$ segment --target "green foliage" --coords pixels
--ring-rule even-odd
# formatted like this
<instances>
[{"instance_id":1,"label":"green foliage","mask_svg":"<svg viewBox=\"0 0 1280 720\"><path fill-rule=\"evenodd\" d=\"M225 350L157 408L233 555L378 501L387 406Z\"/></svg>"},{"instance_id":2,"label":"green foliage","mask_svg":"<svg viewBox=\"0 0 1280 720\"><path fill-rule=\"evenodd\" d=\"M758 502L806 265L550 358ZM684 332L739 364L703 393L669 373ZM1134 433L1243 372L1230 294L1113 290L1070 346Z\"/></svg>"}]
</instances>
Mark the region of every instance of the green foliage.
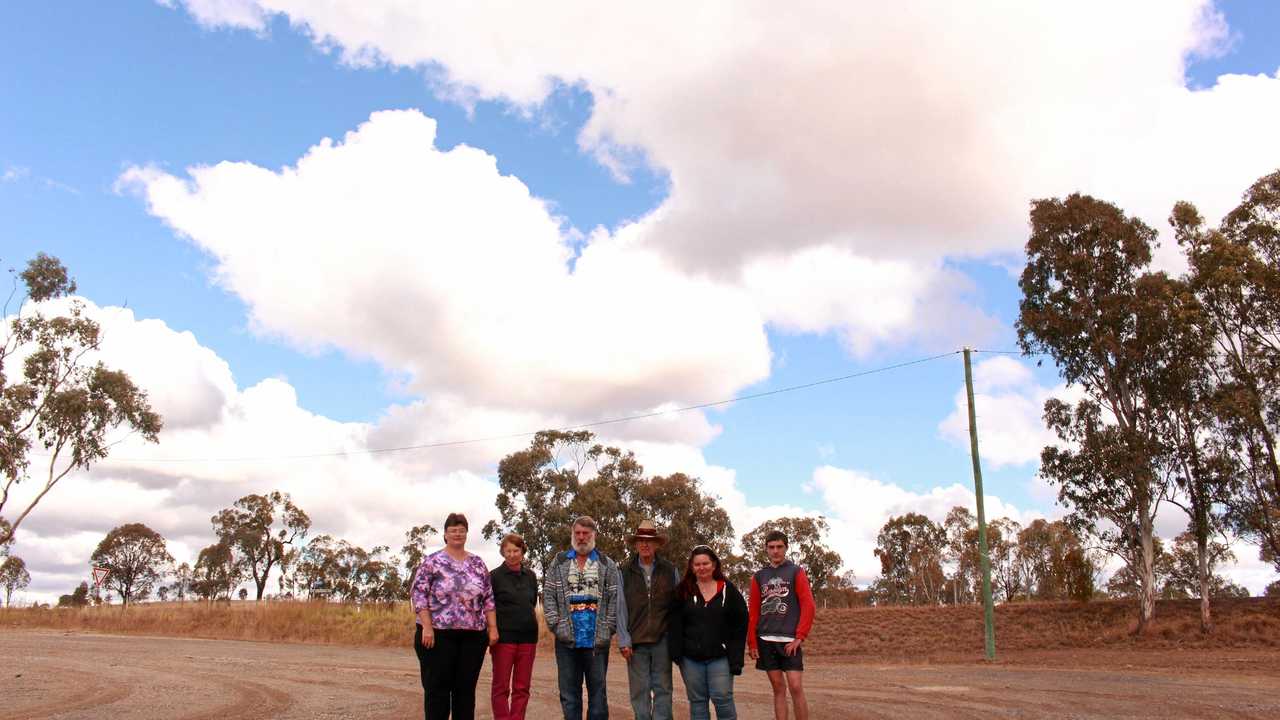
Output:
<instances>
[{"instance_id":1,"label":"green foliage","mask_svg":"<svg viewBox=\"0 0 1280 720\"><path fill-rule=\"evenodd\" d=\"M183 562L173 571L173 582L171 586L171 590L174 597L180 602L185 601L188 595L192 594L192 589L194 581L194 574L189 563Z\"/></svg>"},{"instance_id":2,"label":"green foliage","mask_svg":"<svg viewBox=\"0 0 1280 720\"><path fill-rule=\"evenodd\" d=\"M925 516L917 513L908 513L899 517L891 517L881 529L877 537L877 546L874 552L881 565L881 575L873 589L876 602L884 604L936 604L941 602L945 581L942 564L946 541L945 530Z\"/></svg>"},{"instance_id":3,"label":"green foliage","mask_svg":"<svg viewBox=\"0 0 1280 720\"><path fill-rule=\"evenodd\" d=\"M213 601L221 598L229 601L235 588L245 577L246 569L242 560L235 555L232 545L225 541L220 541L202 549L198 554L196 563L192 571L191 590L196 596L209 601Z\"/></svg>"},{"instance_id":4,"label":"green foliage","mask_svg":"<svg viewBox=\"0 0 1280 720\"><path fill-rule=\"evenodd\" d=\"M1085 397L1073 405L1054 398L1045 403L1045 422L1062 443L1042 450L1041 475L1059 488L1059 501L1072 510L1072 522L1081 528L1095 528L1102 543L1133 567L1141 585L1139 631L1145 629L1154 613L1153 542L1154 516L1171 483L1167 450L1160 441L1158 411L1168 394L1179 389L1177 374L1184 352L1204 344L1192 296L1178 282L1148 270L1157 232L1111 204L1075 193L1065 199L1038 200L1031 204L1031 234L1026 247L1027 263L1019 283L1023 292L1017 324L1019 344L1025 353L1043 353L1052 357L1066 381L1082 389Z\"/></svg>"},{"instance_id":5,"label":"green foliage","mask_svg":"<svg viewBox=\"0 0 1280 720\"><path fill-rule=\"evenodd\" d=\"M83 303L74 298L58 303L75 291L75 283L69 278L65 267L56 259L40 253L17 278L26 291L0 345L0 516L9 511L11 520L0 523L0 545L7 544L26 517L62 478L74 471L82 470L107 456L111 445L106 434L119 427L126 427L148 441L157 443L162 424L161 417L152 410L145 395L125 373L110 369L92 359L100 344L99 323L85 316ZM14 487L33 479L42 484L25 507L7 508ZM37 469L32 466L32 448L38 445L43 453ZM4 315L9 313L9 301L5 302Z\"/></svg>"},{"instance_id":6,"label":"green foliage","mask_svg":"<svg viewBox=\"0 0 1280 720\"><path fill-rule=\"evenodd\" d=\"M406 598L418 569L427 552L427 548L431 537L439 534L438 530L429 524L423 524L412 528L405 533L405 543L401 550L404 560L403 567L405 571L404 580Z\"/></svg>"},{"instance_id":7,"label":"green foliage","mask_svg":"<svg viewBox=\"0 0 1280 720\"><path fill-rule=\"evenodd\" d=\"M1203 595L1199 563L1200 553L1195 534L1191 531L1186 531L1175 538L1162 589L1162 595L1166 597L1199 598ZM1234 553L1224 543L1213 541L1208 543L1204 554L1206 563L1205 578L1210 597L1237 597L1238 587L1216 572L1219 566L1236 560Z\"/></svg>"},{"instance_id":8,"label":"green foliage","mask_svg":"<svg viewBox=\"0 0 1280 720\"><path fill-rule=\"evenodd\" d=\"M98 545L91 557L92 565L106 568L109 573L103 585L117 592L126 607L131 601L146 599L174 560L167 550L164 538L142 523L130 523L112 529Z\"/></svg>"},{"instance_id":9,"label":"green foliage","mask_svg":"<svg viewBox=\"0 0 1280 720\"><path fill-rule=\"evenodd\" d=\"M610 557L621 561L627 553L626 539L642 519L652 519L666 534L669 540L662 553L681 566L695 544L708 544L726 561L733 546L733 528L728 516L715 499L702 491L699 481L680 473L664 477L645 478L644 470L631 452L594 443L594 435L586 431L567 432L547 431L537 433L529 448L510 454L499 463L500 492L496 504L502 520L485 525L485 538L496 541L508 532L520 533L528 545L527 559L540 576L556 553L569 547L571 520L580 515L589 515L597 522L597 548Z\"/></svg>"},{"instance_id":10,"label":"green foliage","mask_svg":"<svg viewBox=\"0 0 1280 720\"><path fill-rule=\"evenodd\" d=\"M1024 597L1042 600L1067 600L1087 601L1094 595L1094 576L1098 570L1097 563L1085 550L1078 535L1066 522L1036 519L1017 534L1016 556L1025 590Z\"/></svg>"},{"instance_id":11,"label":"green foliage","mask_svg":"<svg viewBox=\"0 0 1280 720\"><path fill-rule=\"evenodd\" d=\"M0 588L4 588L5 596L5 607L11 606L12 594L16 591L24 589L29 585L31 577L22 558L11 555L0 561Z\"/></svg>"},{"instance_id":12,"label":"green foliage","mask_svg":"<svg viewBox=\"0 0 1280 720\"><path fill-rule=\"evenodd\" d=\"M771 530L780 530L788 536L788 557L805 570L816 597L830 588L842 584L839 573L843 563L841 556L827 545L826 537L830 530L828 522L822 517L782 517L761 524L740 538L748 572L746 578L755 570L769 564L765 546L765 537Z\"/></svg>"},{"instance_id":13,"label":"green foliage","mask_svg":"<svg viewBox=\"0 0 1280 720\"><path fill-rule=\"evenodd\" d=\"M495 502L502 520L489 522L483 529L483 537L496 541L509 532L516 532L524 538L528 547L527 559L541 577L554 554L568 545L570 524L573 516L568 506L578 491L582 475L588 462L599 456L599 452L592 454L591 433L584 431L567 432L545 431L536 434L529 448L508 455L499 462L498 471L500 491Z\"/></svg>"},{"instance_id":14,"label":"green foliage","mask_svg":"<svg viewBox=\"0 0 1280 720\"><path fill-rule=\"evenodd\" d=\"M70 594L66 594L59 596L57 607L70 607L75 608L88 606L90 602L89 595L89 588L87 582L81 582L79 586Z\"/></svg>"},{"instance_id":15,"label":"green foliage","mask_svg":"<svg viewBox=\"0 0 1280 720\"><path fill-rule=\"evenodd\" d=\"M302 552L297 570L309 590L322 590L338 598L351 601L390 602L406 598L408 589L400 570L401 562L399 558L387 555L389 548L381 545L368 550L328 535L320 535L310 541Z\"/></svg>"},{"instance_id":16,"label":"green foliage","mask_svg":"<svg viewBox=\"0 0 1280 720\"><path fill-rule=\"evenodd\" d=\"M219 541L228 544L241 559L246 570L255 583L257 600L261 600L271 569L283 565L289 546L304 539L311 526L309 515L294 505L289 494L275 491L266 495L249 494L236 501L232 508L224 509L210 519Z\"/></svg>"},{"instance_id":17,"label":"green foliage","mask_svg":"<svg viewBox=\"0 0 1280 720\"><path fill-rule=\"evenodd\" d=\"M1189 263L1189 282L1208 316L1216 351L1207 366L1216 383L1206 405L1215 422L1214 432L1220 440L1219 446L1230 465L1231 492L1227 498L1227 523L1237 534L1260 547L1263 557L1280 567L1280 462L1277 458L1277 435L1280 430L1280 171L1259 179L1246 191L1240 205L1229 213L1218 229L1207 229L1198 211L1189 203L1178 203L1170 220Z\"/></svg>"}]
</instances>

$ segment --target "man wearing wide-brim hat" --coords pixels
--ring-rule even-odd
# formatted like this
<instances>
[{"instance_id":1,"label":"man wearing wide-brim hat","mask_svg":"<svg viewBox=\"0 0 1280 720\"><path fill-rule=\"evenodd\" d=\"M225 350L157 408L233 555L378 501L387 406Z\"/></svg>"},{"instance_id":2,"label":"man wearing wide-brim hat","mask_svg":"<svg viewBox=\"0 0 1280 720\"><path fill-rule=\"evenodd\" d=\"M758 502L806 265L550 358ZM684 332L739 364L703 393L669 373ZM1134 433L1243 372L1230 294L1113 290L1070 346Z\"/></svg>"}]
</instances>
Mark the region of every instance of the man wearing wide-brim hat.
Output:
<instances>
[{"instance_id":1,"label":"man wearing wide-brim hat","mask_svg":"<svg viewBox=\"0 0 1280 720\"><path fill-rule=\"evenodd\" d=\"M618 620L620 628L626 627L632 644L620 651L627 660L631 702L636 720L670 720L672 716L672 670L667 641L668 620L667 613L674 599L679 577L676 567L670 562L658 556L657 551L667 542L653 521L645 519L627 539L634 551L631 557L621 568L624 600Z\"/></svg>"}]
</instances>

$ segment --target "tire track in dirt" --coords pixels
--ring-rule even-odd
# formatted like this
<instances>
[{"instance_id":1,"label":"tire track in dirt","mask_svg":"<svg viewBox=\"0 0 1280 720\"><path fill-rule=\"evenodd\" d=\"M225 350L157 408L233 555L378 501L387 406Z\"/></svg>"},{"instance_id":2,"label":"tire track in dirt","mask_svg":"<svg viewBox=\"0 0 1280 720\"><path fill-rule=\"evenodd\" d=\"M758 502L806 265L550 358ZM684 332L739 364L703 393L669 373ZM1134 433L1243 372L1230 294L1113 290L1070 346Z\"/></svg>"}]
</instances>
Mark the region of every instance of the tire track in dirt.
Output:
<instances>
[{"instance_id":1,"label":"tire track in dirt","mask_svg":"<svg viewBox=\"0 0 1280 720\"><path fill-rule=\"evenodd\" d=\"M193 714L178 716L183 720L249 720L253 718L272 717L288 710L294 703L294 697L285 691L262 683L210 673L193 673L183 675L187 678L204 680L219 685L227 692L235 696L234 702Z\"/></svg>"},{"instance_id":2,"label":"tire track in dirt","mask_svg":"<svg viewBox=\"0 0 1280 720\"><path fill-rule=\"evenodd\" d=\"M42 720L81 710L103 708L119 702L130 696L133 690L130 684L126 682L116 684L98 681L86 680L82 686L68 695L37 705L24 707L10 714L0 715L3 720ZM69 666L45 665L37 667L37 671L60 671L85 678L85 670Z\"/></svg>"},{"instance_id":3,"label":"tire track in dirt","mask_svg":"<svg viewBox=\"0 0 1280 720\"><path fill-rule=\"evenodd\" d=\"M15 704L0 720L85 720L102 716L141 720L246 720L250 718L379 720L420 716L422 698L415 659L404 651L330 646L128 637L83 634L67 637L40 633L0 632L0 654L13 659L13 673L0 677L0 696ZM1090 666L1081 668L1078 655L1049 656L1053 663L984 665L968 663L886 664L815 662L805 680L814 719L921 720L1053 717L1280 718L1280 670L1275 669L1273 652L1245 658L1256 671L1244 675L1235 671L1240 659L1234 654L1217 659L1193 656L1203 667L1188 669L1167 658L1146 660L1141 654L1090 657ZM530 718L560 716L555 661L545 658L535 666ZM741 717L769 717L773 697L763 673L745 673L734 685ZM608 682L612 713L629 717L625 668L613 667ZM488 717L488 671L477 689L477 717ZM689 707L677 674L675 717L687 720ZM1153 664L1135 667L1134 658Z\"/></svg>"}]
</instances>

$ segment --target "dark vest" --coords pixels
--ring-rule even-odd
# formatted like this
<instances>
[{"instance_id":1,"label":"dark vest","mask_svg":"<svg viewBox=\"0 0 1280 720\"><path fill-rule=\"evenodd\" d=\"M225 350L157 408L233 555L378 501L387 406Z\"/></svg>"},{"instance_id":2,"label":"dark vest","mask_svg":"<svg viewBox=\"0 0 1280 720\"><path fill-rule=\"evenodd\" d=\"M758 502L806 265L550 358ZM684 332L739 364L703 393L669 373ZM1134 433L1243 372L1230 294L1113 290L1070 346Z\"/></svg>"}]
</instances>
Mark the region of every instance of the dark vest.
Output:
<instances>
[{"instance_id":1,"label":"dark vest","mask_svg":"<svg viewBox=\"0 0 1280 720\"><path fill-rule=\"evenodd\" d=\"M627 627L633 644L647 644L659 642L668 630L668 612L676 594L675 566L661 557L655 557L651 583L647 585L637 557L633 556L622 568L623 589L626 601L628 618Z\"/></svg>"},{"instance_id":2,"label":"dark vest","mask_svg":"<svg viewBox=\"0 0 1280 720\"><path fill-rule=\"evenodd\" d=\"M755 573L754 580L760 592L760 604L759 617L756 628L757 637L769 635L795 638L800 617L799 604L796 595L795 580L800 567L787 559L778 568L768 565Z\"/></svg>"}]
</instances>

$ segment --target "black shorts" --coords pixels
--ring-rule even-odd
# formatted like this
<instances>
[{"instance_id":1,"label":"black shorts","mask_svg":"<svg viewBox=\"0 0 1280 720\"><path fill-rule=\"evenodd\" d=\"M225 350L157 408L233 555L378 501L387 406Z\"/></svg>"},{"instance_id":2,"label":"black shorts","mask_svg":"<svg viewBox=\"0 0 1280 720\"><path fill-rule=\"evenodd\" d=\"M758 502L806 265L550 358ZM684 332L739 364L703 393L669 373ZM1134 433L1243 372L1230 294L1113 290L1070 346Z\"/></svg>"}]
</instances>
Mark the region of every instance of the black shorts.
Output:
<instances>
[{"instance_id":1,"label":"black shorts","mask_svg":"<svg viewBox=\"0 0 1280 720\"><path fill-rule=\"evenodd\" d=\"M786 643L757 639L757 647L759 656L756 662L756 669L764 671L803 671L803 661L802 648L797 647L794 655L786 656L785 651Z\"/></svg>"}]
</instances>

